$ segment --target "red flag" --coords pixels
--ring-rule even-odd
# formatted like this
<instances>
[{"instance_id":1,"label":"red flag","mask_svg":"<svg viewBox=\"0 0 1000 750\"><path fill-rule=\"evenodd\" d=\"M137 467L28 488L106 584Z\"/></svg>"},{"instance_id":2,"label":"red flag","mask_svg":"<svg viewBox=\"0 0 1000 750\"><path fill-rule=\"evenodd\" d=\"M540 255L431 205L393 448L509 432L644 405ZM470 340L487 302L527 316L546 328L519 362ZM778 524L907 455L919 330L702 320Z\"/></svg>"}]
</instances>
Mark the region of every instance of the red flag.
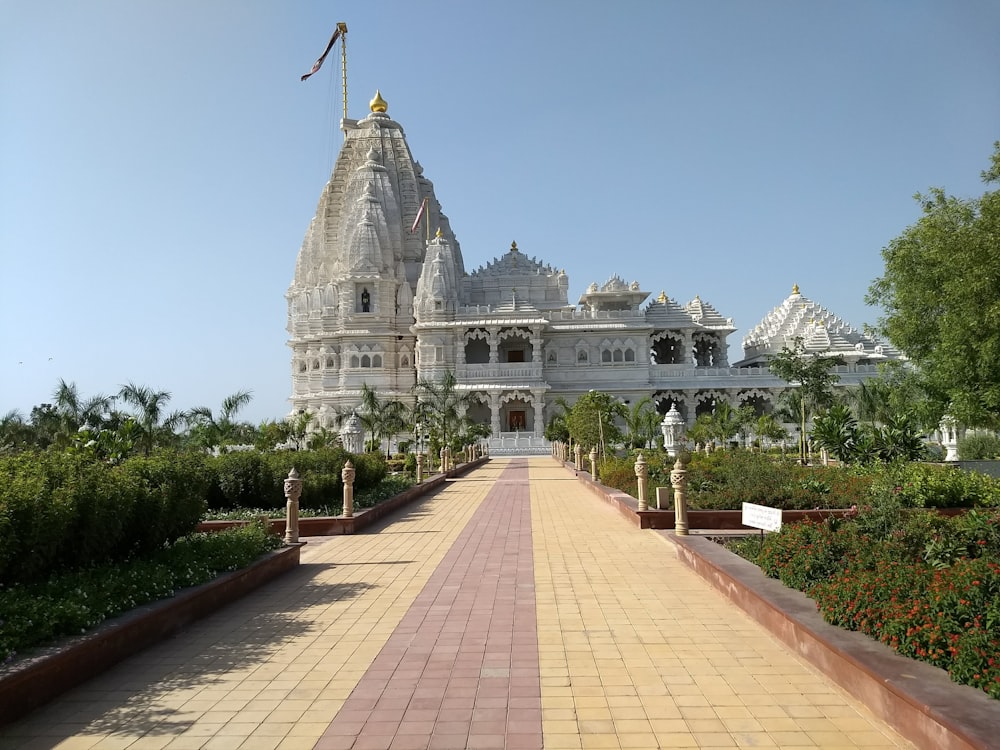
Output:
<instances>
[{"instance_id":1,"label":"red flag","mask_svg":"<svg viewBox=\"0 0 1000 750\"><path fill-rule=\"evenodd\" d=\"M304 81L312 75L319 71L326 57L339 37L342 30L338 27L332 35L326 48L323 53L314 64L310 72L302 76L300 80Z\"/></svg>"},{"instance_id":2,"label":"red flag","mask_svg":"<svg viewBox=\"0 0 1000 750\"><path fill-rule=\"evenodd\" d=\"M410 230L411 234L415 232L423 216L426 206L427 202L427 198L424 198L421 204Z\"/></svg>"}]
</instances>

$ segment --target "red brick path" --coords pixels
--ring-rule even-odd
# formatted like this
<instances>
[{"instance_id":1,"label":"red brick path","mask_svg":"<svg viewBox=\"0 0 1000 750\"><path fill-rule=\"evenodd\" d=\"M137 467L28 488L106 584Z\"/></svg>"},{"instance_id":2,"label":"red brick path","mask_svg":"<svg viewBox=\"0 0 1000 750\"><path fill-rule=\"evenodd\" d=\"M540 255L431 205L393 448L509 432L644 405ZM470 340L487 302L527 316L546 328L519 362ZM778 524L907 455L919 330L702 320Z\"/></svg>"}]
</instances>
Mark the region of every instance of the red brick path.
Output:
<instances>
[{"instance_id":1,"label":"red brick path","mask_svg":"<svg viewBox=\"0 0 1000 750\"><path fill-rule=\"evenodd\" d=\"M514 460L503 472L316 746L316 750L460 750L467 748L541 749L542 745L541 707L527 460Z\"/></svg>"}]
</instances>

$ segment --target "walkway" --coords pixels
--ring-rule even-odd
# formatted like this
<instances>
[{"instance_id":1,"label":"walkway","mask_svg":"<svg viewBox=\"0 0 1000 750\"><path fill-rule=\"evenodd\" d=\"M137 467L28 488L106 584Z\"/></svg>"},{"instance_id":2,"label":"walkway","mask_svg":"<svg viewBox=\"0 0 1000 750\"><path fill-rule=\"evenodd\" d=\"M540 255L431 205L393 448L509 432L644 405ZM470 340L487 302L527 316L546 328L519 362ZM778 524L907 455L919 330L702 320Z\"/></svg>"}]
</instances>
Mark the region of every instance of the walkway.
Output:
<instances>
[{"instance_id":1,"label":"walkway","mask_svg":"<svg viewBox=\"0 0 1000 750\"><path fill-rule=\"evenodd\" d=\"M115 748L372 749L752 747L805 748L911 748L860 705L799 660L680 563L660 535L636 529L578 485L571 475L547 458L496 459L365 535L309 539L300 569L71 692L0 733L0 748Z\"/></svg>"}]
</instances>

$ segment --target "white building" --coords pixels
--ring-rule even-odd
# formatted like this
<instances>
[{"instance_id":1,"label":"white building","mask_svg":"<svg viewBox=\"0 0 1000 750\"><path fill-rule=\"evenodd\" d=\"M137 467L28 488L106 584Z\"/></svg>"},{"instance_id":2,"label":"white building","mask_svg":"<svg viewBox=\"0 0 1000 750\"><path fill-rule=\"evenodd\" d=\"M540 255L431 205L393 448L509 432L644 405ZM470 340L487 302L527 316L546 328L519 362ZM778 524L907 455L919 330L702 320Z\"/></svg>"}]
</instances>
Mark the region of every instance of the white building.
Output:
<instances>
[{"instance_id":1,"label":"white building","mask_svg":"<svg viewBox=\"0 0 1000 750\"><path fill-rule=\"evenodd\" d=\"M809 350L843 355L846 364L837 370L842 384L853 385L874 374L877 362L901 355L858 331L795 289L743 339L745 359L730 365L727 337L736 330L731 320L697 297L684 305L662 293L648 303L649 292L614 275L602 285L593 283L575 304L569 302L567 272L527 255L513 242L508 252L474 271L466 272L460 245L419 163L411 155L402 127L388 116L386 102L376 93L369 116L360 121L344 120L346 138L299 253L293 281L286 294L292 363L292 412L311 411L323 426L336 427L336 416L357 407L363 383L383 397L411 401L417 380L436 379L451 370L472 399L468 416L493 428L492 450L548 450L542 433L558 396L570 402L591 389L609 392L630 403L649 395L663 414L674 403L689 424L720 401L768 412L788 384L768 372L767 359L800 336ZM421 225L436 228L435 237L411 230L423 204Z\"/></svg>"}]
</instances>

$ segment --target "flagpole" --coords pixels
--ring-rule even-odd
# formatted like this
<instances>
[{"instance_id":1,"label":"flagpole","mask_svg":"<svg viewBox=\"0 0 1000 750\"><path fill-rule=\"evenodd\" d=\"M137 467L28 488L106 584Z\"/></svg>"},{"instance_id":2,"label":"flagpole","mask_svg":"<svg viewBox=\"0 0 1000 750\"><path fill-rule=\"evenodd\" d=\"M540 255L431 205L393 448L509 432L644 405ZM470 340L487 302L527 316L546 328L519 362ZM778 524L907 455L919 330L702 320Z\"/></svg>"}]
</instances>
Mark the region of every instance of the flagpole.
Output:
<instances>
[{"instance_id":1,"label":"flagpole","mask_svg":"<svg viewBox=\"0 0 1000 750\"><path fill-rule=\"evenodd\" d=\"M343 102L343 119L346 120L348 115L348 99L347 76L346 40L347 30L347 26L345 22L338 22L337 26L341 33L342 80ZM345 128L344 133L345 141L347 137L347 132Z\"/></svg>"}]
</instances>

